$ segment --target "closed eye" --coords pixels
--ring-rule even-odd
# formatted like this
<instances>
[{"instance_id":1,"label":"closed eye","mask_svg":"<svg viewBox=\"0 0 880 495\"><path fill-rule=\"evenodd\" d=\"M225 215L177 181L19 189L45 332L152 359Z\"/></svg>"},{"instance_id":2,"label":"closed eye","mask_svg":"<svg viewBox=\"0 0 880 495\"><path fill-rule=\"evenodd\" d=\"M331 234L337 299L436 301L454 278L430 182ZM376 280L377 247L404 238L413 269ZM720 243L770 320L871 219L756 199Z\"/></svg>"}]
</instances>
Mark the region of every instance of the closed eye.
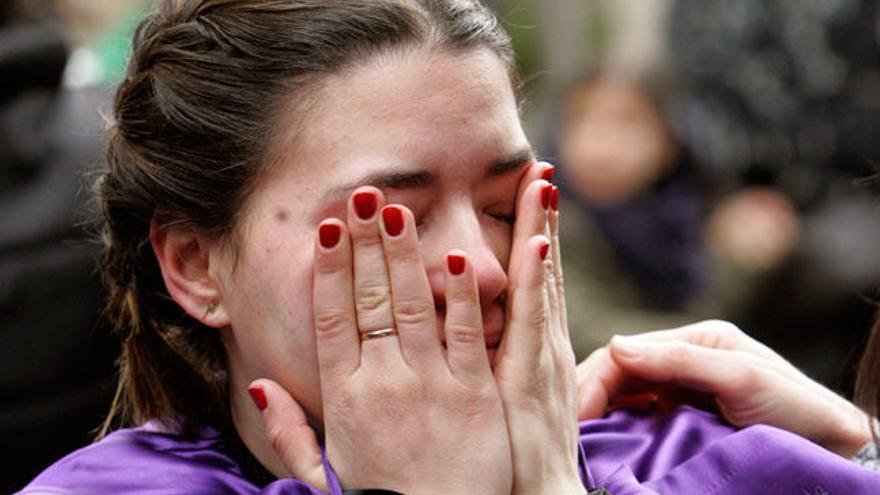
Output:
<instances>
[{"instance_id":1,"label":"closed eye","mask_svg":"<svg viewBox=\"0 0 880 495\"><path fill-rule=\"evenodd\" d=\"M490 214L491 217L495 219L508 225L514 225L516 218L516 216L512 214Z\"/></svg>"}]
</instances>

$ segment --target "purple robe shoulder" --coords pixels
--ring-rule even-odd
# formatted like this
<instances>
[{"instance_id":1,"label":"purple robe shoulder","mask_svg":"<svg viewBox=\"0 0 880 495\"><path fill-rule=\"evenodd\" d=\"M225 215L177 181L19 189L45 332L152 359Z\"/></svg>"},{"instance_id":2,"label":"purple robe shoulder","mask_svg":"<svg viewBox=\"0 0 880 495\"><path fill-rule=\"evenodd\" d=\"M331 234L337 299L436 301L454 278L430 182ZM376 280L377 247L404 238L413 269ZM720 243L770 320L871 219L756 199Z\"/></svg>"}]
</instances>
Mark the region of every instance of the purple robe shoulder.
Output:
<instances>
[{"instance_id":1,"label":"purple robe shoulder","mask_svg":"<svg viewBox=\"0 0 880 495\"><path fill-rule=\"evenodd\" d=\"M197 439L164 432L151 422L141 427L117 430L98 442L71 453L48 468L23 489L19 494L74 495L147 494L185 494L224 495L228 494L303 495L323 495L322 491L296 479L280 479L261 489L246 479L235 461L229 456L219 433L211 428L204 428ZM343 493L334 479L331 485L334 495Z\"/></svg>"},{"instance_id":2,"label":"purple robe shoulder","mask_svg":"<svg viewBox=\"0 0 880 495\"><path fill-rule=\"evenodd\" d=\"M601 419L581 424L582 476L588 487L601 486L613 495L650 495L659 494L718 495L739 494L852 495L880 493L880 474L861 467L794 435L771 427L759 426L735 430L710 413L684 407L663 415L650 415L632 411L617 411ZM227 455L219 434L207 428L196 440L162 432L148 424L142 427L121 430L56 462L24 488L21 494L212 494L319 495L322 491L294 479L281 479L261 489L246 479L235 462ZM332 470L328 469L331 494L341 495L341 490Z\"/></svg>"}]
</instances>

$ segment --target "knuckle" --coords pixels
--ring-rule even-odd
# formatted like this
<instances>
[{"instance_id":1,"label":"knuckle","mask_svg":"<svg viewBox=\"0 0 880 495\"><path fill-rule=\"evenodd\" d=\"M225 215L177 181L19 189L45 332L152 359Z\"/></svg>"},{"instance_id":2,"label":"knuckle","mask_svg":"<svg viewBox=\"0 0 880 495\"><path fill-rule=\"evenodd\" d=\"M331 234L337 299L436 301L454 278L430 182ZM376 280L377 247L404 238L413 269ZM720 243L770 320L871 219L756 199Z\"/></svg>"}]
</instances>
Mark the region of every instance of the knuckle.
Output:
<instances>
[{"instance_id":1,"label":"knuckle","mask_svg":"<svg viewBox=\"0 0 880 495\"><path fill-rule=\"evenodd\" d=\"M422 264L420 252L414 246L406 245L401 245L397 246L389 246L389 257L392 263L396 265L418 265L420 268Z\"/></svg>"},{"instance_id":2,"label":"knuckle","mask_svg":"<svg viewBox=\"0 0 880 495\"><path fill-rule=\"evenodd\" d=\"M402 325L419 325L429 323L435 311L433 302L413 299L405 299L394 302L394 317L397 324Z\"/></svg>"},{"instance_id":3,"label":"knuckle","mask_svg":"<svg viewBox=\"0 0 880 495\"><path fill-rule=\"evenodd\" d=\"M559 272L555 274L555 281L559 291L562 292L564 289L565 282L564 278L564 274L561 272Z\"/></svg>"},{"instance_id":4,"label":"knuckle","mask_svg":"<svg viewBox=\"0 0 880 495\"><path fill-rule=\"evenodd\" d=\"M739 366L737 375L730 385L733 391L740 392L758 390L763 374L761 366L752 360L748 360Z\"/></svg>"},{"instance_id":5,"label":"knuckle","mask_svg":"<svg viewBox=\"0 0 880 495\"><path fill-rule=\"evenodd\" d=\"M363 311L374 311L384 307L390 302L390 291L387 286L377 284L372 285L360 285L355 288L355 299L358 310Z\"/></svg>"},{"instance_id":6,"label":"knuckle","mask_svg":"<svg viewBox=\"0 0 880 495\"><path fill-rule=\"evenodd\" d=\"M315 273L319 275L331 275L342 271L348 267L345 263L337 259L338 257L323 255L318 255L314 267Z\"/></svg>"},{"instance_id":7,"label":"knuckle","mask_svg":"<svg viewBox=\"0 0 880 495\"><path fill-rule=\"evenodd\" d=\"M286 448L284 438L285 438L282 425L278 424L271 424L266 426L266 437L274 452L279 453L279 454L284 452Z\"/></svg>"},{"instance_id":8,"label":"knuckle","mask_svg":"<svg viewBox=\"0 0 880 495\"><path fill-rule=\"evenodd\" d=\"M481 329L461 324L448 324L446 330L446 339L463 344L470 345L483 344L483 338Z\"/></svg>"},{"instance_id":9,"label":"knuckle","mask_svg":"<svg viewBox=\"0 0 880 495\"><path fill-rule=\"evenodd\" d=\"M383 240L373 224L350 224L349 228L352 239L359 247L366 247L381 246Z\"/></svg>"},{"instance_id":10,"label":"knuckle","mask_svg":"<svg viewBox=\"0 0 880 495\"><path fill-rule=\"evenodd\" d=\"M705 321L704 324L722 336L727 337L737 337L743 334L742 330L734 324L728 321L714 319Z\"/></svg>"},{"instance_id":11,"label":"knuckle","mask_svg":"<svg viewBox=\"0 0 880 495\"><path fill-rule=\"evenodd\" d=\"M676 370L680 370L691 362L693 357L693 352L688 344L681 343L675 343L668 349L667 358L671 365L671 369Z\"/></svg>"},{"instance_id":12,"label":"knuckle","mask_svg":"<svg viewBox=\"0 0 880 495\"><path fill-rule=\"evenodd\" d=\"M329 332L345 326L345 324L350 323L348 312L341 308L329 308L317 309L314 314L314 321L316 330L320 332Z\"/></svg>"},{"instance_id":13,"label":"knuckle","mask_svg":"<svg viewBox=\"0 0 880 495\"><path fill-rule=\"evenodd\" d=\"M544 327L547 325L548 319L548 312L547 308L542 304L538 309L532 312L528 317L527 322L530 327L543 331Z\"/></svg>"}]
</instances>

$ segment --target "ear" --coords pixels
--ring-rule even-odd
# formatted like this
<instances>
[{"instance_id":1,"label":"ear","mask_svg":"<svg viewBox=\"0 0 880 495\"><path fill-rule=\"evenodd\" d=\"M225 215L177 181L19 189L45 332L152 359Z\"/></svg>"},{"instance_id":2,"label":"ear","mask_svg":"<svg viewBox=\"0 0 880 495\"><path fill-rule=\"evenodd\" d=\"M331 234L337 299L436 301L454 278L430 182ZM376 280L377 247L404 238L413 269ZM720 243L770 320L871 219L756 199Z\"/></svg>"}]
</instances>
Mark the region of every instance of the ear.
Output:
<instances>
[{"instance_id":1,"label":"ear","mask_svg":"<svg viewBox=\"0 0 880 495\"><path fill-rule=\"evenodd\" d=\"M222 292L220 282L210 268L212 262L219 263L219 252L217 242L191 230L171 227L162 227L154 217L150 226L150 241L161 270L166 287L170 296L188 315L210 327L221 328L229 325L229 318L222 300Z\"/></svg>"}]
</instances>

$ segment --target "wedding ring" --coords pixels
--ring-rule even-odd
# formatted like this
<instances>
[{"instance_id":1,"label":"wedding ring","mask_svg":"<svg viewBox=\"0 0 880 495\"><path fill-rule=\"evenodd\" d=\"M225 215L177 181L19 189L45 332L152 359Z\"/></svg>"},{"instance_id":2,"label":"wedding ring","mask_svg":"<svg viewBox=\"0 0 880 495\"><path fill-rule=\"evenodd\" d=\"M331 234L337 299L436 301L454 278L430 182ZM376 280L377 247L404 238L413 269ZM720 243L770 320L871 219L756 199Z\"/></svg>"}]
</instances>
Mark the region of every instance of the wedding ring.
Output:
<instances>
[{"instance_id":1,"label":"wedding ring","mask_svg":"<svg viewBox=\"0 0 880 495\"><path fill-rule=\"evenodd\" d=\"M398 334L397 330L393 327L388 327L390 328L385 328L368 332L362 333L360 336L360 340L362 341L374 339L391 336L394 336Z\"/></svg>"}]
</instances>

